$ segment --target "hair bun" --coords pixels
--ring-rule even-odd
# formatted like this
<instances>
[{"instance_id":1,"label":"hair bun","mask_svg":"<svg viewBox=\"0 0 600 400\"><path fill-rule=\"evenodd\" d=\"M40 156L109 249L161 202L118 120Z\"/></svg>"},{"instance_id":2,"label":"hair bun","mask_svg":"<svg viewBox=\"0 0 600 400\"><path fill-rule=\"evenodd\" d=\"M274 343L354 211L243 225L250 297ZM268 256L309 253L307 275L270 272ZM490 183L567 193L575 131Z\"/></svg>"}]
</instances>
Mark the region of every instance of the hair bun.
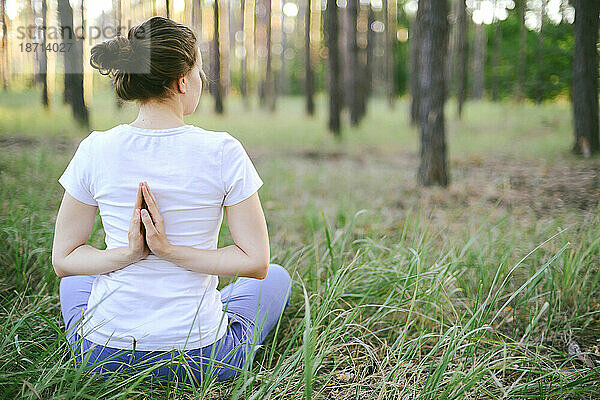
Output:
<instances>
[{"instance_id":1,"label":"hair bun","mask_svg":"<svg viewBox=\"0 0 600 400\"><path fill-rule=\"evenodd\" d=\"M133 56L133 50L130 41L125 37L121 36L117 36L113 38L96 45L91 50L91 54L90 63L92 67L99 70L101 74L106 75L112 71L121 70L126 70Z\"/></svg>"},{"instance_id":2,"label":"hair bun","mask_svg":"<svg viewBox=\"0 0 600 400\"><path fill-rule=\"evenodd\" d=\"M118 98L125 100L136 100L142 102L152 99L162 99L169 98L176 93L173 89L173 81L189 73L197 63L201 65L201 55L197 43L197 39L192 29L181 23L162 17L154 16L129 29L125 37L117 37L93 46L91 50L90 64L102 74L110 76Z\"/></svg>"}]
</instances>

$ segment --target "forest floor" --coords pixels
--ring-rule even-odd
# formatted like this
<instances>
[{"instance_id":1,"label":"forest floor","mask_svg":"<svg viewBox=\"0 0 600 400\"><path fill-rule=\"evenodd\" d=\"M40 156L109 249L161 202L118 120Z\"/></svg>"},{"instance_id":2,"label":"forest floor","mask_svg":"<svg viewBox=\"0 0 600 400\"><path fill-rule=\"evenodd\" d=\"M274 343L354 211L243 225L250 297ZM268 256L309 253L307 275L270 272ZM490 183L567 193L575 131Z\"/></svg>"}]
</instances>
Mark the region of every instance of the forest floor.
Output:
<instances>
[{"instance_id":1,"label":"forest floor","mask_svg":"<svg viewBox=\"0 0 600 400\"><path fill-rule=\"evenodd\" d=\"M248 372L229 382L159 385L157 381L141 379L148 371L132 376L99 377L78 371L68 363L57 289L58 283L50 262L54 223L62 192L57 180L84 134L64 116L65 108L53 109L44 129L33 111L22 106L33 94L24 92L0 100L0 128L0 287L0 393L2 398L225 398L424 399L455 398L599 398L600 370L600 214L600 159L582 160L570 154L570 112L567 104L468 103L463 121L456 120L449 103L448 130L451 185L447 188L417 186L416 181L418 135L406 122L406 102L401 99L391 113L384 102L373 101L368 116L359 128L346 128L341 144L325 135L323 112L310 121L303 116L301 98L283 98L276 113L246 111L233 99L226 117L199 113L187 121L209 129L229 131L243 142L265 184L259 191L269 230L272 261L285 266L293 277L292 300L276 332L270 334ZM132 120L131 108L109 114L98 111L111 105L107 94L92 107L94 130ZM103 249L103 231L98 217L89 243ZM225 219L219 240L219 247L232 243ZM230 281L222 277L220 288Z\"/></svg>"}]
</instances>

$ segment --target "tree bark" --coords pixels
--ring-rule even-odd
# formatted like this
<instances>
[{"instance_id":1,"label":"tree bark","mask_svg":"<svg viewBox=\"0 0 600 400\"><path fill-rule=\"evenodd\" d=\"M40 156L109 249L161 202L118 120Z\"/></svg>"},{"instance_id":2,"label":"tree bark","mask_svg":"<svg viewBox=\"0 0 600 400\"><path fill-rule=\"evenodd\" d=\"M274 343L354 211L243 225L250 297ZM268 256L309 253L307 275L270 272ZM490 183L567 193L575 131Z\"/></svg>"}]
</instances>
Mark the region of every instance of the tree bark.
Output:
<instances>
[{"instance_id":1,"label":"tree bark","mask_svg":"<svg viewBox=\"0 0 600 400\"><path fill-rule=\"evenodd\" d=\"M347 92L351 125L358 126L360 115L358 96L359 82L358 80L359 76L358 49L357 38L357 23L359 0L348 0L346 10L347 24L346 24L348 64L348 83Z\"/></svg>"},{"instance_id":2,"label":"tree bark","mask_svg":"<svg viewBox=\"0 0 600 400\"><path fill-rule=\"evenodd\" d=\"M264 66L260 60L266 55L259 50L266 50L266 16L265 18L266 11L265 0L256 0L256 8L254 16L255 18L254 31L254 35L257 64L261 66L257 71L258 76L257 81L257 93L260 107L263 108L266 104L266 92L265 88L266 76L266 72L263 70ZM263 49L262 45L265 45Z\"/></svg>"},{"instance_id":3,"label":"tree bark","mask_svg":"<svg viewBox=\"0 0 600 400\"><path fill-rule=\"evenodd\" d=\"M475 29L475 34L472 71L472 98L479 100L483 98L485 90L485 73L486 57L487 41L486 28L484 24L476 24Z\"/></svg>"},{"instance_id":4,"label":"tree bark","mask_svg":"<svg viewBox=\"0 0 600 400\"><path fill-rule=\"evenodd\" d=\"M543 99L545 88L545 75L543 70L544 66L544 36L545 14L546 0L541 0L540 21L540 30L538 34L538 39L537 60L538 64L537 73L537 80L536 91L535 99L537 103L541 103Z\"/></svg>"},{"instance_id":5,"label":"tree bark","mask_svg":"<svg viewBox=\"0 0 600 400\"><path fill-rule=\"evenodd\" d=\"M569 0L561 0L560 10L561 16L561 22L564 23L568 23L568 21L566 19L567 12L566 11L569 5Z\"/></svg>"},{"instance_id":6,"label":"tree bark","mask_svg":"<svg viewBox=\"0 0 600 400\"><path fill-rule=\"evenodd\" d=\"M21 13L21 18L22 18L29 23L35 24L35 17L36 19L35 11L33 7L32 1L30 0L28 1L26 0L21 2L25 2L26 6L24 8ZM31 80L29 85L32 87L37 86L39 75L38 77L38 73L39 65L35 65L33 73L31 76Z\"/></svg>"},{"instance_id":7,"label":"tree bark","mask_svg":"<svg viewBox=\"0 0 600 400\"><path fill-rule=\"evenodd\" d=\"M314 101L314 89L313 74L311 56L311 44L310 40L311 16L312 9L311 4L311 0L306 0L305 17L305 30L304 34L305 38L305 86L306 108L306 114L310 116L314 115L315 108Z\"/></svg>"},{"instance_id":8,"label":"tree bark","mask_svg":"<svg viewBox=\"0 0 600 400\"><path fill-rule=\"evenodd\" d=\"M395 94L395 70L394 65L396 25L395 7L390 6L390 2L395 0L383 0L382 4L385 22L384 38L384 66L386 87L385 88L389 107L393 109Z\"/></svg>"},{"instance_id":9,"label":"tree bark","mask_svg":"<svg viewBox=\"0 0 600 400\"><path fill-rule=\"evenodd\" d=\"M340 97L340 80L339 43L338 38L339 34L338 25L338 9L336 0L327 0L326 19L326 29L328 54L329 74L329 117L328 128L335 136L340 137L341 133L340 114L341 110Z\"/></svg>"},{"instance_id":10,"label":"tree bark","mask_svg":"<svg viewBox=\"0 0 600 400\"><path fill-rule=\"evenodd\" d=\"M420 131L421 135L420 146L420 164L418 172L418 180L421 185L426 186L437 184L447 186L449 182L447 166L445 131L444 105L446 97L445 72L444 67L446 63L448 40L448 3L443 0L421 0L418 12L421 16L417 19L422 22L419 81L421 92L421 100L419 108Z\"/></svg>"},{"instance_id":11,"label":"tree bark","mask_svg":"<svg viewBox=\"0 0 600 400\"><path fill-rule=\"evenodd\" d=\"M114 0L113 4L113 8L115 11L115 18L117 23L116 32L117 36L123 36L122 29L123 12L122 9L122 0ZM118 109L122 108L124 104L123 100L116 96L115 97L116 105ZM111 84L114 88L114 84L111 79Z\"/></svg>"},{"instance_id":12,"label":"tree bark","mask_svg":"<svg viewBox=\"0 0 600 400\"><path fill-rule=\"evenodd\" d=\"M517 85L515 93L518 100L522 100L525 96L525 85L526 65L527 43L527 29L525 25L526 4L526 0L516 0L516 5L519 15L520 32L519 43L519 53L517 71Z\"/></svg>"},{"instance_id":13,"label":"tree bark","mask_svg":"<svg viewBox=\"0 0 600 400\"><path fill-rule=\"evenodd\" d=\"M287 73L286 69L287 69L285 54L288 44L288 40L287 33L285 28L286 18L285 14L283 11L283 7L281 7L280 12L281 19L280 28L281 45L280 62L280 67L277 75L279 79L275 79L277 84L275 90L276 95L280 95L284 96L287 95L288 87Z\"/></svg>"},{"instance_id":14,"label":"tree bark","mask_svg":"<svg viewBox=\"0 0 600 400\"><path fill-rule=\"evenodd\" d=\"M226 53L221 55L223 59L222 64L223 74L226 78L223 83L224 89L224 98L231 91L233 79L232 80L233 68L233 61L235 57L235 48L236 44L235 37L235 23L233 7L230 0L225 1L225 11L227 27L227 46L223 46L226 48ZM222 3L221 7L223 7Z\"/></svg>"},{"instance_id":15,"label":"tree bark","mask_svg":"<svg viewBox=\"0 0 600 400\"><path fill-rule=\"evenodd\" d=\"M272 68L272 13L271 0L266 0L266 48L267 52L265 86L265 94L269 109L271 112L275 111L275 97L274 76Z\"/></svg>"},{"instance_id":16,"label":"tree bark","mask_svg":"<svg viewBox=\"0 0 600 400\"><path fill-rule=\"evenodd\" d=\"M466 95L466 84L467 82L466 67L468 61L467 38L467 24L466 5L465 0L458 0L456 12L456 44L455 48L456 52L456 72L457 106L458 117L461 118Z\"/></svg>"},{"instance_id":17,"label":"tree bark","mask_svg":"<svg viewBox=\"0 0 600 400\"><path fill-rule=\"evenodd\" d=\"M202 6L203 0L192 0L192 16L191 20L193 29L197 36L198 40L202 40Z\"/></svg>"},{"instance_id":18,"label":"tree bark","mask_svg":"<svg viewBox=\"0 0 600 400\"><path fill-rule=\"evenodd\" d=\"M449 5L450 9L448 19L449 23L448 34L448 44L446 70L446 93L454 93L455 87L456 67L457 53L456 55L457 25L456 13L457 3L461 0L450 0Z\"/></svg>"},{"instance_id":19,"label":"tree bark","mask_svg":"<svg viewBox=\"0 0 600 400\"><path fill-rule=\"evenodd\" d=\"M502 35L502 30L501 26L500 21L496 20L494 22L494 31L495 29L494 37L494 47L492 57L492 66L491 64L492 76L491 97L492 101L499 101L499 70L501 57Z\"/></svg>"},{"instance_id":20,"label":"tree bark","mask_svg":"<svg viewBox=\"0 0 600 400\"><path fill-rule=\"evenodd\" d=\"M367 99L371 96L373 89L373 76L374 62L375 58L374 56L374 52L376 44L376 32L372 29L372 25L375 21L375 13L373 7L369 1L368 8L368 22L367 45L367 59L365 75L366 87L365 93Z\"/></svg>"},{"instance_id":21,"label":"tree bark","mask_svg":"<svg viewBox=\"0 0 600 400\"><path fill-rule=\"evenodd\" d=\"M350 78L349 77L351 68L349 64L347 30L348 30L347 7L348 0L342 0L346 3L345 7L338 10L338 29L339 33L338 37L339 45L340 70L341 110L343 116L344 110L348 110L348 114L351 107L348 94Z\"/></svg>"},{"instance_id":22,"label":"tree bark","mask_svg":"<svg viewBox=\"0 0 600 400\"><path fill-rule=\"evenodd\" d=\"M39 70L39 80L42 84L42 96L41 100L44 107L49 108L48 84L47 69L47 54L45 50L47 42L46 37L46 29L42 29L41 36L41 45L42 51L38 53L40 58ZM42 17L42 26L45 27L47 26L47 0L42 0L42 11L41 9Z\"/></svg>"},{"instance_id":23,"label":"tree bark","mask_svg":"<svg viewBox=\"0 0 600 400\"><path fill-rule=\"evenodd\" d=\"M122 0L114 0L113 4L113 8L115 12L115 17L117 25L116 30L116 35L123 36L122 27L123 13Z\"/></svg>"},{"instance_id":24,"label":"tree bark","mask_svg":"<svg viewBox=\"0 0 600 400\"><path fill-rule=\"evenodd\" d=\"M411 24L411 28L409 32L410 72L410 93L411 97L410 114L410 119L411 125L416 126L419 122L419 114L420 92L419 82L420 60L420 51L421 47L420 38L420 30L421 21L419 18L421 15L418 11Z\"/></svg>"},{"instance_id":25,"label":"tree bark","mask_svg":"<svg viewBox=\"0 0 600 400\"><path fill-rule=\"evenodd\" d=\"M73 10L68 0L58 0L58 12L63 33L62 39L68 49L64 51L65 79L64 98L70 104L75 120L83 126L89 128L89 117L87 108L84 103L83 84L83 40L76 37L75 31L73 29Z\"/></svg>"},{"instance_id":26,"label":"tree bark","mask_svg":"<svg viewBox=\"0 0 600 400\"><path fill-rule=\"evenodd\" d=\"M8 42L6 10L6 0L1 0L0 5L1 10L2 36L2 46L1 50L2 54L2 65L0 66L2 69L2 82L3 90L6 91L8 90L8 76L9 72L8 53Z\"/></svg>"},{"instance_id":27,"label":"tree bark","mask_svg":"<svg viewBox=\"0 0 600 400\"><path fill-rule=\"evenodd\" d=\"M213 91L215 98L215 112L218 114L224 114L223 91L221 75L220 45L219 34L219 0L214 0L213 11L213 29L214 27L212 46L212 60L213 86L214 90Z\"/></svg>"},{"instance_id":28,"label":"tree bark","mask_svg":"<svg viewBox=\"0 0 600 400\"><path fill-rule=\"evenodd\" d=\"M243 55L241 59L241 71L240 92L242 96L245 107L247 109L249 108L247 92L247 50L246 41L245 18L245 6L246 0L240 0L241 23L242 39Z\"/></svg>"},{"instance_id":29,"label":"tree bark","mask_svg":"<svg viewBox=\"0 0 600 400\"><path fill-rule=\"evenodd\" d=\"M574 33L575 38L573 68L573 81L572 96L575 142L573 148L574 152L588 157L599 150L599 119L598 96L598 53L597 49L600 6L597 2L585 0L573 0L575 10Z\"/></svg>"},{"instance_id":30,"label":"tree bark","mask_svg":"<svg viewBox=\"0 0 600 400\"><path fill-rule=\"evenodd\" d=\"M370 83L367 79L368 47L368 33L370 29L368 26L366 33L361 33L361 37L367 40L367 46L359 47L358 50L358 90L357 94L358 98L358 117L360 121L366 114L367 91ZM358 1L358 20L360 21L365 17L364 12L365 14L364 6ZM370 1L366 6L370 8ZM357 36L358 34L358 26L357 28Z\"/></svg>"}]
</instances>

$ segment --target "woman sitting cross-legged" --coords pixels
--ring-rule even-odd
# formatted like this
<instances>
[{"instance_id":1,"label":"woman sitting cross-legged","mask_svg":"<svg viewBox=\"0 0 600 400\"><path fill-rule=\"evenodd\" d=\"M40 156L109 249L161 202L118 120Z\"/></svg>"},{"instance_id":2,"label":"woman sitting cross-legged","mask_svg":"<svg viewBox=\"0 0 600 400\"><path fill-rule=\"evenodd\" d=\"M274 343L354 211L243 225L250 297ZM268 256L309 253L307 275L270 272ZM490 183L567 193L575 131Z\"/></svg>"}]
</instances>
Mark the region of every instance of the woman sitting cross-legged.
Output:
<instances>
[{"instance_id":1,"label":"woman sitting cross-legged","mask_svg":"<svg viewBox=\"0 0 600 400\"><path fill-rule=\"evenodd\" d=\"M122 124L105 131L94 131L81 141L72 159L59 180L65 191L57 216L51 260L60 281L60 301L71 353L77 365L90 366L93 372L132 371L154 367L153 376L199 382L209 378L225 379L237 375L245 364L251 362L257 348L276 325L290 300L291 282L289 273L280 265L271 263L267 227L257 191L263 183L240 141L228 133L212 131L184 123L183 117L196 109L205 79L196 36L187 26L162 17L153 17L130 29L126 37L117 37L92 47L90 64L112 78L119 99L139 101L138 119L129 124ZM98 209L106 236L106 250L100 250L86 244ZM224 209L235 245L216 248ZM219 292L218 276L238 277Z\"/></svg>"}]
</instances>

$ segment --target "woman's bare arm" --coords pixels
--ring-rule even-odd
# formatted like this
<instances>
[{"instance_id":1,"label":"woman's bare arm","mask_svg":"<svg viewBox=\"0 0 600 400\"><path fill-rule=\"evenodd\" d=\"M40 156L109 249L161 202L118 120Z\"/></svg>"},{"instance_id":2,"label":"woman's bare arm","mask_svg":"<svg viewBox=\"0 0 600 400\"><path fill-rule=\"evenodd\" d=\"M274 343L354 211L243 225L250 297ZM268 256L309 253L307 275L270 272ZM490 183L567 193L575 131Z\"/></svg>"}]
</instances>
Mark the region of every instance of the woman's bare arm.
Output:
<instances>
[{"instance_id":1,"label":"woman's bare arm","mask_svg":"<svg viewBox=\"0 0 600 400\"><path fill-rule=\"evenodd\" d=\"M148 250L143 250L143 238L140 233L138 238L131 234L129 246L103 250L98 249L86 244L91 232L96 215L97 207L81 202L65 191L59 210L56 221L52 252L52 264L56 274L60 277L75 275L91 275L107 273L117 270L138 261L147 255ZM136 218L134 213L129 231L135 232L135 224ZM137 218L137 230L140 231L140 218ZM141 200L141 190L140 188L138 199Z\"/></svg>"},{"instance_id":2,"label":"woman's bare arm","mask_svg":"<svg viewBox=\"0 0 600 400\"><path fill-rule=\"evenodd\" d=\"M266 277L270 260L270 251L266 224L257 192L247 199L232 206L225 207L229 227L235 244L214 250L205 250L184 246L171 245L163 258L188 269L209 274L225 276L242 276L260 279Z\"/></svg>"},{"instance_id":3,"label":"woman's bare arm","mask_svg":"<svg viewBox=\"0 0 600 400\"><path fill-rule=\"evenodd\" d=\"M235 244L214 250L193 248L189 246L171 245L166 239L163 222L155 200L146 184L144 194L151 215L142 212L142 219L146 227L148 245L155 255L192 271L221 276L242 276L260 279L266 277L270 260L270 249L266 222L260 202L259 195L255 193L246 199L234 205L225 207L229 229Z\"/></svg>"}]
</instances>

